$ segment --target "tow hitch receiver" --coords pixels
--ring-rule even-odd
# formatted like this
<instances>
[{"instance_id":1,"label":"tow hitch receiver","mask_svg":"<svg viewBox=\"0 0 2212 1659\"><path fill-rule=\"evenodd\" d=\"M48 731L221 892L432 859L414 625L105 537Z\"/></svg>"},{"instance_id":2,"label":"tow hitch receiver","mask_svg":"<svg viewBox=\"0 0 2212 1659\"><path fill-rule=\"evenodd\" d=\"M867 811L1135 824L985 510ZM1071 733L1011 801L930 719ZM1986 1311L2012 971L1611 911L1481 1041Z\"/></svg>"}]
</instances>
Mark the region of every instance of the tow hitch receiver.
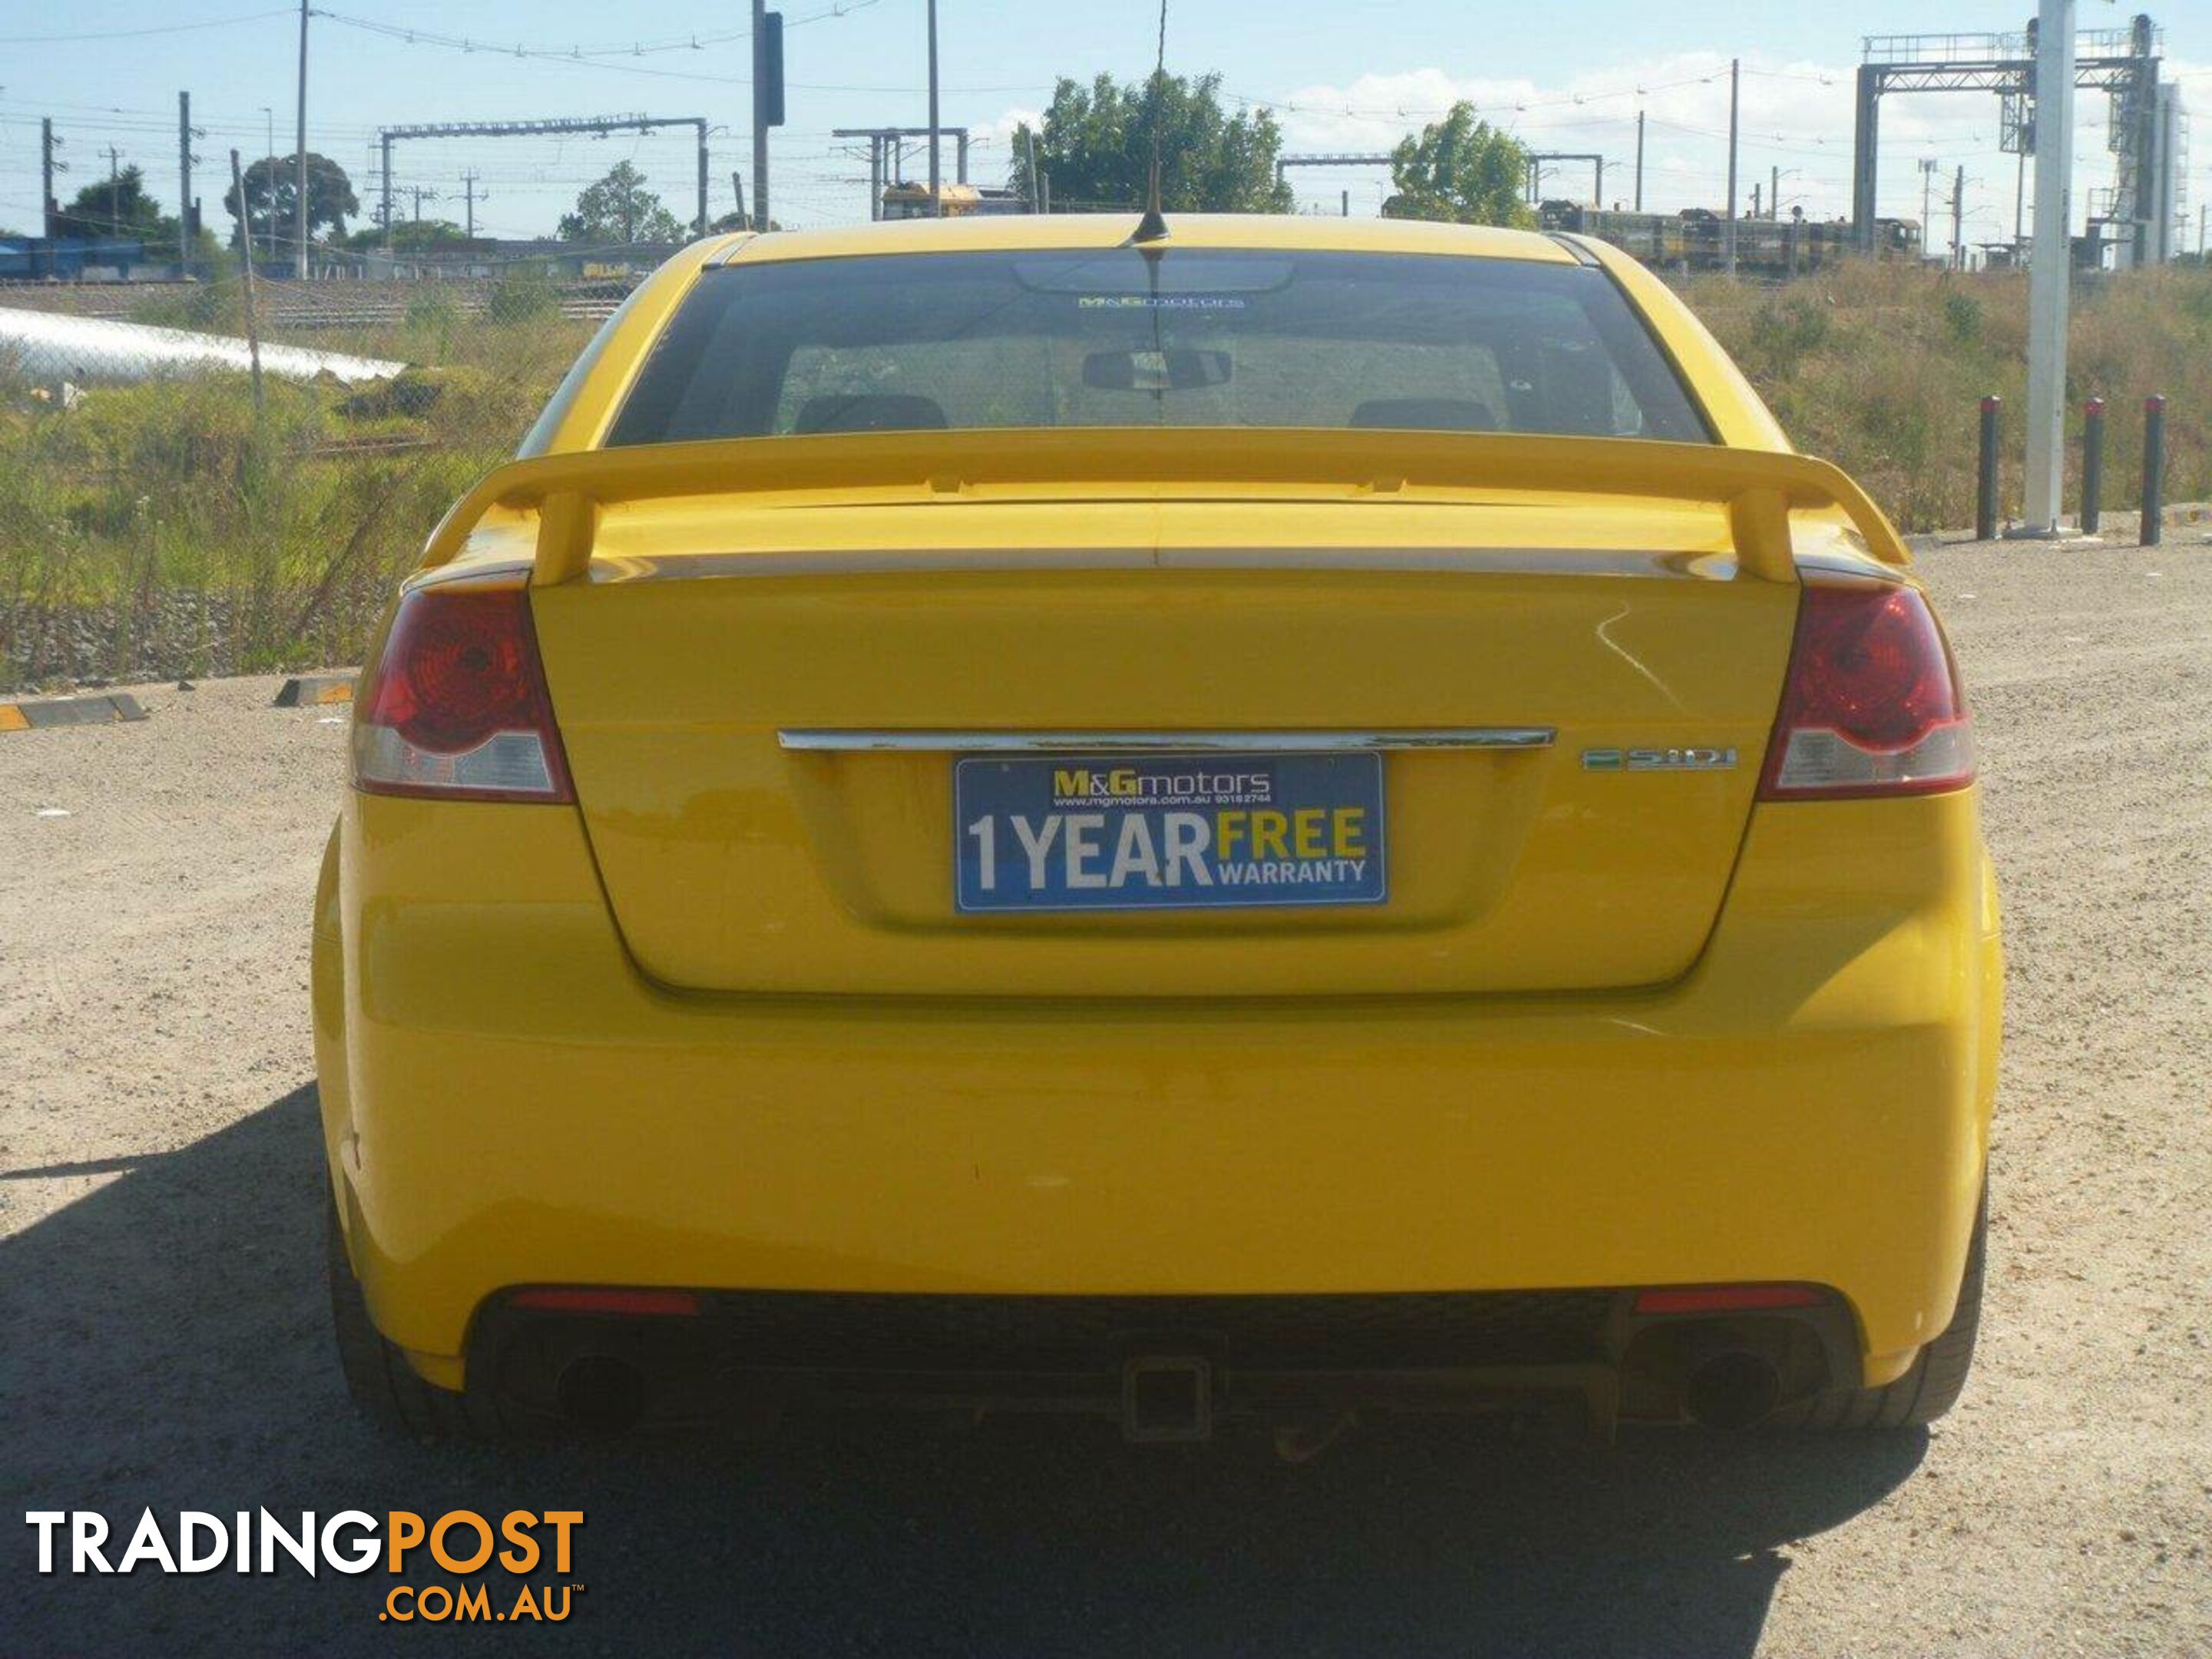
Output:
<instances>
[{"instance_id":1,"label":"tow hitch receiver","mask_svg":"<svg viewBox=\"0 0 2212 1659\"><path fill-rule=\"evenodd\" d=\"M1155 1356L1131 1359L1125 1364L1122 1382L1122 1425L1125 1439L1133 1443L1206 1442L1212 1433L1212 1367L1205 1358L1188 1356Z\"/></svg>"}]
</instances>

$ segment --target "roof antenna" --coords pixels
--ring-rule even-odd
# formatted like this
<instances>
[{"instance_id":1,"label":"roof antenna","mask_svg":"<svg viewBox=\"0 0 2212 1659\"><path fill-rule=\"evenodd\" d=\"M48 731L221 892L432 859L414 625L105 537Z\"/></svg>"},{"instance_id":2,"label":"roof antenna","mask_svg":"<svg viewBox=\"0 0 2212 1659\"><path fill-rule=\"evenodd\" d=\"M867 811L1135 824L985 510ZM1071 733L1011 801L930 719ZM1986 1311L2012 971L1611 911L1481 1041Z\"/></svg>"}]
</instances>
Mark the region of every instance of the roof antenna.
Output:
<instances>
[{"instance_id":1,"label":"roof antenna","mask_svg":"<svg viewBox=\"0 0 2212 1659\"><path fill-rule=\"evenodd\" d=\"M1160 115L1164 90L1164 46L1168 0L1161 0L1155 75L1151 88L1151 132L1152 148L1147 198L1144 213L1131 240L1139 245L1166 240L1170 231L1162 212Z\"/></svg>"}]
</instances>

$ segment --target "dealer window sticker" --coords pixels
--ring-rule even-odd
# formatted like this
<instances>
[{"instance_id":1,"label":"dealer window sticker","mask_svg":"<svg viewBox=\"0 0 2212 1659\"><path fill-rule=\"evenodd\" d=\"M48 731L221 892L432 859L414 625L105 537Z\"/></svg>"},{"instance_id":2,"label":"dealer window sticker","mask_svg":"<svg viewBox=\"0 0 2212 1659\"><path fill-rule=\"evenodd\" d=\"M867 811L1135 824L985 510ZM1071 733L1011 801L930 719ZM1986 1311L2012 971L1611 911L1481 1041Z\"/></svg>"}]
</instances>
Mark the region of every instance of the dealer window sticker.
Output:
<instances>
[{"instance_id":1,"label":"dealer window sticker","mask_svg":"<svg viewBox=\"0 0 2212 1659\"><path fill-rule=\"evenodd\" d=\"M1216 295L1091 294L1074 295L1078 310L1163 310L1209 312L1247 309L1249 301L1243 296Z\"/></svg>"}]
</instances>

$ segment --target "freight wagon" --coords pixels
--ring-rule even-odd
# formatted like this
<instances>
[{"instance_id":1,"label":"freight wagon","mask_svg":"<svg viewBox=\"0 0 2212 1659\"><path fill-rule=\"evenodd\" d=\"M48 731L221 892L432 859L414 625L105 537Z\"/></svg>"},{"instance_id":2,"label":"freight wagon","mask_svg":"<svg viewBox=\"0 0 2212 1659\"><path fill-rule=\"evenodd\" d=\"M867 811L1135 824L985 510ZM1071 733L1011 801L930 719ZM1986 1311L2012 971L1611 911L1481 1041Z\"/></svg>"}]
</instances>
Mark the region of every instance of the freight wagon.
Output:
<instances>
[{"instance_id":1,"label":"freight wagon","mask_svg":"<svg viewBox=\"0 0 2212 1659\"><path fill-rule=\"evenodd\" d=\"M1662 268L1721 269L1726 263L1726 222L1710 210L1692 209L1668 215L1601 210L1568 201L1549 200L1540 205L1540 222L1545 229L1588 234L1618 246L1645 264ZM1783 276L1830 267L1856 250L1851 226L1846 222L1826 222L1795 217L1788 220L1740 219L1735 223L1736 265L1741 272ZM1917 222L1883 218L1876 222L1876 252L1879 258L1918 260L1922 235Z\"/></svg>"}]
</instances>

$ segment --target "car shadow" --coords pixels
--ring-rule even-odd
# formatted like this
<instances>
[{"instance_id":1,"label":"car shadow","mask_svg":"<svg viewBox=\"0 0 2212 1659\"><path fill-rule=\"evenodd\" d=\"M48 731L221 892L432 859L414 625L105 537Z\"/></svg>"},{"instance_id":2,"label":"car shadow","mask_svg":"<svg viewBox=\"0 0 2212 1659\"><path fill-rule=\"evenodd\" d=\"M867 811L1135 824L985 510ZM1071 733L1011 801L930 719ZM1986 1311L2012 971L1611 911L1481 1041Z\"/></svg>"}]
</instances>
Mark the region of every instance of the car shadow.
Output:
<instances>
[{"instance_id":1,"label":"car shadow","mask_svg":"<svg viewBox=\"0 0 2212 1659\"><path fill-rule=\"evenodd\" d=\"M319 1251L321 1184L314 1091L307 1086L188 1149L145 1160L0 1245L0 1482L14 1535L0 1550L0 1646L12 1651L325 1652L375 1649L386 1577L330 1574L39 1576L26 1510L100 1510L121 1544L149 1507L173 1531L176 1510L266 1508L289 1525L301 1511L582 1509L574 1577L586 1585L567 1625L533 1631L528 1646L670 1653L1626 1655L1721 1659L1753 1652L1791 1541L1844 1522L1900 1484L1924 1455L1925 1435L1756 1438L1633 1435L1610 1447L1502 1420L1394 1419L1352 1434L1309 1465L1282 1464L1260 1437L1230 1436L1206 1448L1127 1448L1108 1424L997 1419L955 1432L895 1418L798 1426L757 1447L700 1437L504 1451L428 1447L382 1437L352 1415L329 1349ZM485 1626L442 1630L440 1645L515 1649L512 1633ZM57 1172L0 1169L0 1187Z\"/></svg>"}]
</instances>

